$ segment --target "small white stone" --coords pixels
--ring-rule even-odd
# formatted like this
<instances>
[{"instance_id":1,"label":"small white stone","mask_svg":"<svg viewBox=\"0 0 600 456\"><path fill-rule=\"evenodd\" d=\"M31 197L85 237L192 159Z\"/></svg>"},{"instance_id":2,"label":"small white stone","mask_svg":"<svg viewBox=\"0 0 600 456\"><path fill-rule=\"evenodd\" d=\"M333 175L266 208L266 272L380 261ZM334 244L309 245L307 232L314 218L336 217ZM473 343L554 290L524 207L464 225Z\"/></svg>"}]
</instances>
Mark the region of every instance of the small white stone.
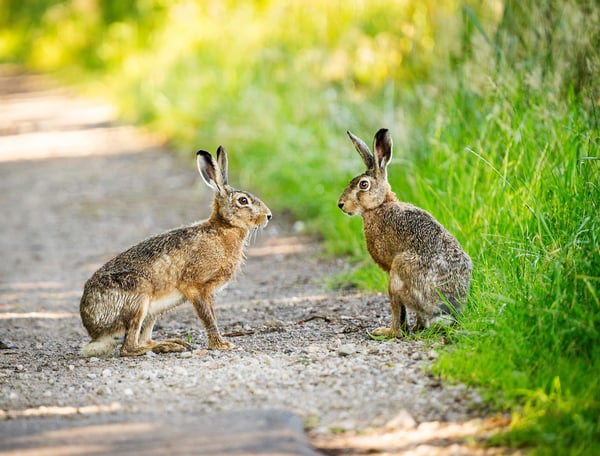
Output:
<instances>
[{"instance_id":1,"label":"small white stone","mask_svg":"<svg viewBox=\"0 0 600 456\"><path fill-rule=\"evenodd\" d=\"M305 223L303 221L299 221L299 220L294 223L292 228L295 233L301 233L304 231L305 227Z\"/></svg>"},{"instance_id":2,"label":"small white stone","mask_svg":"<svg viewBox=\"0 0 600 456\"><path fill-rule=\"evenodd\" d=\"M191 358L192 356L192 352L188 351L184 351L186 352L183 352L179 355L181 359L182 358Z\"/></svg>"},{"instance_id":3,"label":"small white stone","mask_svg":"<svg viewBox=\"0 0 600 456\"><path fill-rule=\"evenodd\" d=\"M355 354L357 350L356 346L353 344L342 344L337 350L338 355L343 356L347 356Z\"/></svg>"},{"instance_id":4,"label":"small white stone","mask_svg":"<svg viewBox=\"0 0 600 456\"><path fill-rule=\"evenodd\" d=\"M275 319L272 320L268 320L263 323L264 326L268 328L284 328L286 323L281 320Z\"/></svg>"},{"instance_id":5,"label":"small white stone","mask_svg":"<svg viewBox=\"0 0 600 456\"><path fill-rule=\"evenodd\" d=\"M152 380L156 378L157 378L158 374L156 371L146 371L144 374L144 378L148 380Z\"/></svg>"},{"instance_id":6,"label":"small white stone","mask_svg":"<svg viewBox=\"0 0 600 456\"><path fill-rule=\"evenodd\" d=\"M174 371L175 374L178 375L184 376L187 375L187 370L184 368L180 366L176 366L173 371Z\"/></svg>"},{"instance_id":7,"label":"small white stone","mask_svg":"<svg viewBox=\"0 0 600 456\"><path fill-rule=\"evenodd\" d=\"M132 396L133 394L133 393L132 389L128 388L126 388L123 392L124 395L128 396Z\"/></svg>"},{"instance_id":8,"label":"small white stone","mask_svg":"<svg viewBox=\"0 0 600 456\"><path fill-rule=\"evenodd\" d=\"M351 431L357 429L358 425L355 421L351 419L347 419L338 424L338 428L343 431Z\"/></svg>"},{"instance_id":9,"label":"small white stone","mask_svg":"<svg viewBox=\"0 0 600 456\"><path fill-rule=\"evenodd\" d=\"M112 371L111 370L107 368L102 371L102 377L104 377L106 378L111 376L112 375Z\"/></svg>"},{"instance_id":10,"label":"small white stone","mask_svg":"<svg viewBox=\"0 0 600 456\"><path fill-rule=\"evenodd\" d=\"M73 371L75 368L75 366L71 364L69 366L68 364L68 369L69 371Z\"/></svg>"},{"instance_id":11,"label":"small white stone","mask_svg":"<svg viewBox=\"0 0 600 456\"><path fill-rule=\"evenodd\" d=\"M107 396L111 394L112 393L111 388L105 385L101 385L96 391L96 395L97 394L100 396Z\"/></svg>"},{"instance_id":12,"label":"small white stone","mask_svg":"<svg viewBox=\"0 0 600 456\"><path fill-rule=\"evenodd\" d=\"M305 350L307 353L312 354L318 353L322 351L321 347L320 347L316 345L310 345L306 347Z\"/></svg>"},{"instance_id":13,"label":"small white stone","mask_svg":"<svg viewBox=\"0 0 600 456\"><path fill-rule=\"evenodd\" d=\"M413 417L407 410L403 409L395 416L384 425L387 430L406 429L411 429L415 428L417 424Z\"/></svg>"},{"instance_id":14,"label":"small white stone","mask_svg":"<svg viewBox=\"0 0 600 456\"><path fill-rule=\"evenodd\" d=\"M204 399L204 403L210 405L218 403L220 400L220 398L216 396L210 396Z\"/></svg>"}]
</instances>

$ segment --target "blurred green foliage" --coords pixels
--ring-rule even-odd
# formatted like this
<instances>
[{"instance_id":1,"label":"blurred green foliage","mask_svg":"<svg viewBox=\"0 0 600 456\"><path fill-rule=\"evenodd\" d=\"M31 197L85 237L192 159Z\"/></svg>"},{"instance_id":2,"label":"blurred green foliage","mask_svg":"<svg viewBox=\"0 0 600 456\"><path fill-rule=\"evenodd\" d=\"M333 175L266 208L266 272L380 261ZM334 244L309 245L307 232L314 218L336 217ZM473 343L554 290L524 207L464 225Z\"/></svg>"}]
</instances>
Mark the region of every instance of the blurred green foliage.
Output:
<instances>
[{"instance_id":1,"label":"blurred green foliage","mask_svg":"<svg viewBox=\"0 0 600 456\"><path fill-rule=\"evenodd\" d=\"M160 133L192 160L196 148L214 149L221 143L230 150L232 182L259 193L276 211L289 210L312 231L322 233L330 253L350 255L348 269L335 283L384 290L386 277L375 268L365 252L360 219L345 217L336 207L337 198L350 177L362 171L361 161L346 137L347 128L368 142L377 129L385 126L391 130L396 145L389 176L398 197L428 209L458 237L475 262L471 299L461 325L450 335L453 342L434 368L441 376L479 386L496 408L513 412L511 431L496 438L503 444L534 446L537 454L592 454L600 451L600 388L596 380L600 357L600 189L599 132L600 6L596 0L542 0L534 3L511 0L459 0L227 1L112 0L28 1L0 0L0 60L22 63L35 70L52 71L116 101L125 119L141 123Z\"/></svg>"}]
</instances>

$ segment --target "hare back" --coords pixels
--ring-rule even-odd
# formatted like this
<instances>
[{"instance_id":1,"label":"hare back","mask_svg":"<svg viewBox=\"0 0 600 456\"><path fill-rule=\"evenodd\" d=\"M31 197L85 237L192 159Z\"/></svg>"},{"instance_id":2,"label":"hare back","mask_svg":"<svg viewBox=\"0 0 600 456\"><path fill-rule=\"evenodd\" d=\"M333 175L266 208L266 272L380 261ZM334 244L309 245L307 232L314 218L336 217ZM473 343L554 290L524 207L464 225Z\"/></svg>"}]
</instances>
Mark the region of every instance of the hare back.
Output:
<instances>
[{"instance_id":1,"label":"hare back","mask_svg":"<svg viewBox=\"0 0 600 456\"><path fill-rule=\"evenodd\" d=\"M455 263L470 262L456 239L427 211L407 203L393 202L388 202L376 208L363 213L364 233L368 251L379 266L389 273L392 263L398 254L402 254L414 258L415 266L428 269L427 265L432 265L437 262L444 262L448 268L452 269Z\"/></svg>"},{"instance_id":2,"label":"hare back","mask_svg":"<svg viewBox=\"0 0 600 456\"><path fill-rule=\"evenodd\" d=\"M235 273L243 261L243 249L246 233L243 229L221 230L205 223L176 229L147 239L116 256L99 269L90 280L96 287L143 293L148 293L153 296L169 292L177 288L180 283L200 284L220 278L222 282L228 281Z\"/></svg>"},{"instance_id":3,"label":"hare back","mask_svg":"<svg viewBox=\"0 0 600 456\"><path fill-rule=\"evenodd\" d=\"M182 303L190 290L201 290L203 295L209 295L232 278L243 260L243 247L246 231L237 229L222 231L206 223L177 229L145 240L113 258L95 272L85 285L80 305L80 312L84 325L92 338L124 332L129 321L133 319L142 306L146 306L146 312L156 316Z\"/></svg>"}]
</instances>

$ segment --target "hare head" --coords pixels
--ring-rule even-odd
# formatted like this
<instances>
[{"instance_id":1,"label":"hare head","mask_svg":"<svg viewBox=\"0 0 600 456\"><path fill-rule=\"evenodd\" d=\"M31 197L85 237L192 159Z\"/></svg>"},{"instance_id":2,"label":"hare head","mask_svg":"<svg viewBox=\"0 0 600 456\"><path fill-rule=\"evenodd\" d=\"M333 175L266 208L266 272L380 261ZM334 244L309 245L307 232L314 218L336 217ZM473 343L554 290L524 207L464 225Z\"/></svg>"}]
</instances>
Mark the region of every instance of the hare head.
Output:
<instances>
[{"instance_id":1,"label":"hare head","mask_svg":"<svg viewBox=\"0 0 600 456\"><path fill-rule=\"evenodd\" d=\"M373 148L376 154L372 153L364 142L349 131L347 133L366 166L365 172L353 178L344 191L338 201L338 207L347 214L351 216L360 214L367 210L376 208L386 201L391 192L390 186L387 180L387 167L392 157L392 139L387 129L380 129L375 135Z\"/></svg>"},{"instance_id":2,"label":"hare head","mask_svg":"<svg viewBox=\"0 0 600 456\"><path fill-rule=\"evenodd\" d=\"M248 192L235 189L228 185L227 158L226 150L221 146L217 150L217 157L216 161L209 152L202 150L197 151L197 163L199 172L205 183L215 191L213 213L223 222L233 226L247 230L266 226L272 216L271 211L261 200Z\"/></svg>"}]
</instances>

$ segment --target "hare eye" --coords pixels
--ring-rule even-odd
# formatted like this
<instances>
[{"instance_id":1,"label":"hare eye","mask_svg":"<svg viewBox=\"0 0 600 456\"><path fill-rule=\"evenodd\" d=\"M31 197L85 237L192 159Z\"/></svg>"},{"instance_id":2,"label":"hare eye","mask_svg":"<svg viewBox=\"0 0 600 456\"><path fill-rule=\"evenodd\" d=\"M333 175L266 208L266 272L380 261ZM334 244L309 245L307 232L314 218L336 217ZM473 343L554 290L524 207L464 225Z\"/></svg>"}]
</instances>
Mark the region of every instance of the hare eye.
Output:
<instances>
[{"instance_id":1,"label":"hare eye","mask_svg":"<svg viewBox=\"0 0 600 456\"><path fill-rule=\"evenodd\" d=\"M368 190L370 187L370 181L366 179L364 179L359 182L359 188L362 190Z\"/></svg>"},{"instance_id":2,"label":"hare eye","mask_svg":"<svg viewBox=\"0 0 600 456\"><path fill-rule=\"evenodd\" d=\"M242 196L238 198L238 203L243 206L248 205L249 202L247 197L243 196Z\"/></svg>"}]
</instances>

